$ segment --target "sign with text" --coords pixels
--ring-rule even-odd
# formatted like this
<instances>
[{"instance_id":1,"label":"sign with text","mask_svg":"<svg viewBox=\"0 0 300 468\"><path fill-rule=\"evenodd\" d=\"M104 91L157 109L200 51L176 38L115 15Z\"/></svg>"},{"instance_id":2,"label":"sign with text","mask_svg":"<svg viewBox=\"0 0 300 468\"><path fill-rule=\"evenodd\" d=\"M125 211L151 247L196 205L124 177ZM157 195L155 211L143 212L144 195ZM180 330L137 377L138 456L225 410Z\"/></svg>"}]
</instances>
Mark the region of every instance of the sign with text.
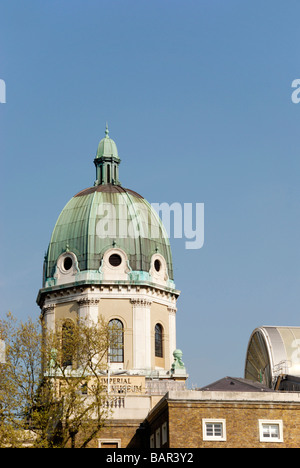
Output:
<instances>
[{"instance_id":1,"label":"sign with text","mask_svg":"<svg viewBox=\"0 0 300 468\"><path fill-rule=\"evenodd\" d=\"M141 394L145 393L145 377L141 376L115 376L113 375L109 377L104 377L101 379L106 392L109 384L109 392L118 394L122 393L123 394L129 393L134 394Z\"/></svg>"}]
</instances>

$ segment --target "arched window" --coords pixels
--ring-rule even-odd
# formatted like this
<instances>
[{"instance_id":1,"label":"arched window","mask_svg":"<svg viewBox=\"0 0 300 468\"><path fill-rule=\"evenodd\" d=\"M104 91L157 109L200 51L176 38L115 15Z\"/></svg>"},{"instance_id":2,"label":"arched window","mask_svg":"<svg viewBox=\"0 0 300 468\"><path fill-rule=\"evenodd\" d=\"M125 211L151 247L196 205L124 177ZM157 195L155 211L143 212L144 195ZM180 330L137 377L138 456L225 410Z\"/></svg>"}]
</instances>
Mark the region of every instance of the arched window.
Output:
<instances>
[{"instance_id":1,"label":"arched window","mask_svg":"<svg viewBox=\"0 0 300 468\"><path fill-rule=\"evenodd\" d=\"M62 326L62 363L63 367L72 366L75 353L74 344L74 323L70 320L66 320Z\"/></svg>"},{"instance_id":2,"label":"arched window","mask_svg":"<svg viewBox=\"0 0 300 468\"><path fill-rule=\"evenodd\" d=\"M109 332L110 350L109 354L110 362L114 362L123 363L124 361L124 330L123 325L121 321L116 319L114 319L109 322Z\"/></svg>"},{"instance_id":3,"label":"arched window","mask_svg":"<svg viewBox=\"0 0 300 468\"><path fill-rule=\"evenodd\" d=\"M159 357L162 358L163 356L163 328L160 324L156 324L155 329L155 357Z\"/></svg>"}]
</instances>

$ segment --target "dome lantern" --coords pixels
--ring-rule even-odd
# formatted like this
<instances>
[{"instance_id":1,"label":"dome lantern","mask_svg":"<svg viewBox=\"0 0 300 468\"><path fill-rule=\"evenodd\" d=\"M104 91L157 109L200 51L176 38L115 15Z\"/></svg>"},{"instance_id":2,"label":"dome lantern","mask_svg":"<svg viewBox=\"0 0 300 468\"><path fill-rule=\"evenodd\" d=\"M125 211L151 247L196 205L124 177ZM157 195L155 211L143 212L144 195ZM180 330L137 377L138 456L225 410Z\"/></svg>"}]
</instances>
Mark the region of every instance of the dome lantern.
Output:
<instances>
[{"instance_id":1,"label":"dome lantern","mask_svg":"<svg viewBox=\"0 0 300 468\"><path fill-rule=\"evenodd\" d=\"M119 157L117 147L115 142L109 136L108 124L106 123L105 137L99 143L96 155L94 162L96 169L96 178L95 185L104 185L106 184L121 185L119 178L119 165L121 161Z\"/></svg>"}]
</instances>

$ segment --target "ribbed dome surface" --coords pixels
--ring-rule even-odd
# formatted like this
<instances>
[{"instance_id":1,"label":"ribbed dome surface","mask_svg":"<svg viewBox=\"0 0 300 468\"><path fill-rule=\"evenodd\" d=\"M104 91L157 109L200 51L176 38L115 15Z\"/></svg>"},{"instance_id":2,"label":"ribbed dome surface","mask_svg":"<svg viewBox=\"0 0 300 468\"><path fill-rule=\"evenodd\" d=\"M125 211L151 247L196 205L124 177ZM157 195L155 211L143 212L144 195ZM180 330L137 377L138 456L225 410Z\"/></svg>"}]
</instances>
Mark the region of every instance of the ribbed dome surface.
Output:
<instances>
[{"instance_id":1,"label":"ribbed dome surface","mask_svg":"<svg viewBox=\"0 0 300 468\"><path fill-rule=\"evenodd\" d=\"M119 159L117 147L115 141L110 138L109 135L108 125L106 125L105 137L100 141L98 147L96 157L96 159L104 157L112 157L118 159Z\"/></svg>"},{"instance_id":2,"label":"ribbed dome surface","mask_svg":"<svg viewBox=\"0 0 300 468\"><path fill-rule=\"evenodd\" d=\"M100 142L98 146L96 157L96 158L105 157L114 157L118 159L119 159L117 147L115 141L107 137L104 137Z\"/></svg>"},{"instance_id":3,"label":"ribbed dome surface","mask_svg":"<svg viewBox=\"0 0 300 468\"><path fill-rule=\"evenodd\" d=\"M134 271L142 271L149 272L152 254L159 253L166 259L169 278L173 281L173 273L171 251L168 237L161 221L157 214L148 202L141 196L135 192L117 185L107 184L93 187L81 191L70 200L62 211L58 219L53 231L45 261L45 275L46 279L53 277L58 257L67 250L74 253L77 257L80 271L90 270L95 271L99 269L101 261L105 252L115 246L124 250L128 257L130 268Z\"/></svg>"}]
</instances>

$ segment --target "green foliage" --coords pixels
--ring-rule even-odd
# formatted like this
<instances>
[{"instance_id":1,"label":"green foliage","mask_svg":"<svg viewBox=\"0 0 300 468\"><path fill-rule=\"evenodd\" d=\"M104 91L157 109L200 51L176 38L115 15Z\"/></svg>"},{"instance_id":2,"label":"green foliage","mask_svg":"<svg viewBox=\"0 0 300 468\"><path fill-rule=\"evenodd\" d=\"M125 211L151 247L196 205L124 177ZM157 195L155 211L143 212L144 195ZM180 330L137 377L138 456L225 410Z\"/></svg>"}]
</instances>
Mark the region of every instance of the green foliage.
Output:
<instances>
[{"instance_id":1,"label":"green foliage","mask_svg":"<svg viewBox=\"0 0 300 468\"><path fill-rule=\"evenodd\" d=\"M0 365L0 447L22 447L30 445L36 447L77 447L84 448L98 433L110 413L108 398L103 386L103 375L107 368L107 351L109 347L109 327L102 318L98 323L84 322L76 323L69 321L57 325L57 329L53 332L41 328L39 321L34 322L30 319L19 324L10 312L4 320L0 320L0 338L6 342L6 363Z\"/></svg>"}]
</instances>

